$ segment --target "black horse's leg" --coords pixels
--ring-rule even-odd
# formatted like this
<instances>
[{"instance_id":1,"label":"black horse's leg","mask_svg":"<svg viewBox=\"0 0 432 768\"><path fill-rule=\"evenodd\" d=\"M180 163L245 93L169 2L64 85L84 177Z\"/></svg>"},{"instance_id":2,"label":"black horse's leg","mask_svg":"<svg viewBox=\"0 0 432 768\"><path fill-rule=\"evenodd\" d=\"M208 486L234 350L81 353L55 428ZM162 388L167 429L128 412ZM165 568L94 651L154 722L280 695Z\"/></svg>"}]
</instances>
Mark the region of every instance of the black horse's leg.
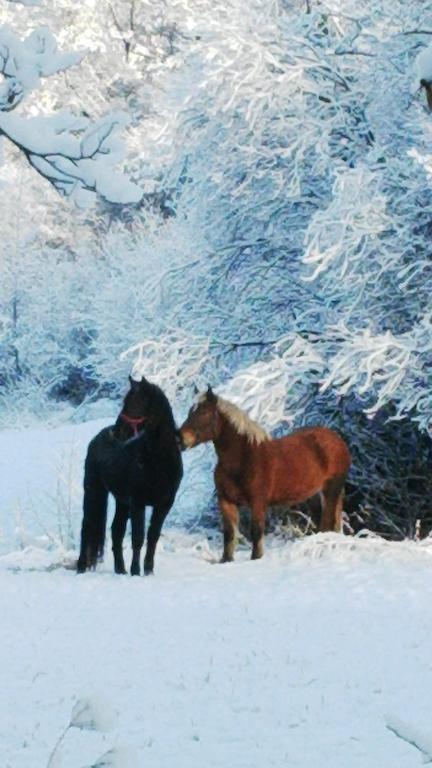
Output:
<instances>
[{"instance_id":1,"label":"black horse's leg","mask_svg":"<svg viewBox=\"0 0 432 768\"><path fill-rule=\"evenodd\" d=\"M131 568L131 575L140 575L140 557L144 539L145 513L145 507L132 504L130 513L132 534L132 548L133 552Z\"/></svg>"},{"instance_id":2,"label":"black horse's leg","mask_svg":"<svg viewBox=\"0 0 432 768\"><path fill-rule=\"evenodd\" d=\"M80 554L77 564L77 573L84 573L87 569L96 567L98 557L102 556L104 547L108 492L101 481L97 470L87 458L85 466L84 489L83 517L81 535L81 545Z\"/></svg>"},{"instance_id":3,"label":"black horse's leg","mask_svg":"<svg viewBox=\"0 0 432 768\"><path fill-rule=\"evenodd\" d=\"M169 507L154 507L150 524L147 536L147 545L144 563L144 574L148 575L153 573L154 565L154 557L156 548L164 521L170 509L170 505Z\"/></svg>"},{"instance_id":4,"label":"black horse's leg","mask_svg":"<svg viewBox=\"0 0 432 768\"><path fill-rule=\"evenodd\" d=\"M114 559L114 569L116 574L125 574L126 572L123 555L123 541L126 529L128 517L128 506L116 500L116 512L111 526L112 540L112 548Z\"/></svg>"}]
</instances>

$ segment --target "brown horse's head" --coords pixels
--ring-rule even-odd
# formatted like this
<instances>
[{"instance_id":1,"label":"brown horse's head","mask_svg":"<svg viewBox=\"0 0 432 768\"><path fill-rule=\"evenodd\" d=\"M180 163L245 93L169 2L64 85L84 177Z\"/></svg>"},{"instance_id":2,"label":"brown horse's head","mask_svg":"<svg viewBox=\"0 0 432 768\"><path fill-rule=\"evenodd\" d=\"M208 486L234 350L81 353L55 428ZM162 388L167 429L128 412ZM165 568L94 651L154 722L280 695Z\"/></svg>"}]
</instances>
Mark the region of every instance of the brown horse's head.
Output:
<instances>
[{"instance_id":1,"label":"brown horse's head","mask_svg":"<svg viewBox=\"0 0 432 768\"><path fill-rule=\"evenodd\" d=\"M181 445L182 449L191 448L205 442L211 441L217 436L218 420L217 397L209 386L207 392L199 396L197 402L192 406L186 419L179 430Z\"/></svg>"}]
</instances>

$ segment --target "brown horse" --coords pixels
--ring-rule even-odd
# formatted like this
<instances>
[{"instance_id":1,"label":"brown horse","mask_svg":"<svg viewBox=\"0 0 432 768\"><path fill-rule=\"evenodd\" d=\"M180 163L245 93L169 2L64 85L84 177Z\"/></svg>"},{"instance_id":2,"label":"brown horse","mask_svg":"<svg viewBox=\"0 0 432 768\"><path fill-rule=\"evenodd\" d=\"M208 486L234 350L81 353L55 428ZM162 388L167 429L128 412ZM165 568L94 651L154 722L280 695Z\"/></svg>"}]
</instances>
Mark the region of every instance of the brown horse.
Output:
<instances>
[{"instance_id":1,"label":"brown horse","mask_svg":"<svg viewBox=\"0 0 432 768\"><path fill-rule=\"evenodd\" d=\"M347 446L337 433L327 427L314 427L299 429L289 436L273 439L258 425L236 406L215 395L209 386L207 393L200 395L179 431L183 449L189 448L212 440L218 457L215 473L215 483L223 521L224 547L222 562L233 560L238 528L239 505L249 506L251 511L252 560L262 556L265 518L268 505L282 503L290 505L305 501L320 492L322 506L321 531L341 531L343 488L350 465L350 454Z\"/></svg>"}]
</instances>

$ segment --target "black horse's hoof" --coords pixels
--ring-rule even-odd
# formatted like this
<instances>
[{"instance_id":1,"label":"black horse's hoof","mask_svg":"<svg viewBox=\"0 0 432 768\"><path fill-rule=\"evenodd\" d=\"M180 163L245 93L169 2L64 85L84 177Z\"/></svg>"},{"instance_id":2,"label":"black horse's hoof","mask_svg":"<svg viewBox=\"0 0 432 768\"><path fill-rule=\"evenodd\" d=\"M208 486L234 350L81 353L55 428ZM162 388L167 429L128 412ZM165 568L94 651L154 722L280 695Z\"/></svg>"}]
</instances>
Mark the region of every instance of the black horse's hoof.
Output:
<instances>
[{"instance_id":1,"label":"black horse's hoof","mask_svg":"<svg viewBox=\"0 0 432 768\"><path fill-rule=\"evenodd\" d=\"M131 575L134 576L139 576L140 574L140 567L141 566L132 564L130 571Z\"/></svg>"},{"instance_id":2,"label":"black horse's hoof","mask_svg":"<svg viewBox=\"0 0 432 768\"><path fill-rule=\"evenodd\" d=\"M119 575L123 575L127 574L126 568L123 566L121 567L115 567L115 573Z\"/></svg>"},{"instance_id":3,"label":"black horse's hoof","mask_svg":"<svg viewBox=\"0 0 432 768\"><path fill-rule=\"evenodd\" d=\"M76 566L76 570L77 574L81 574L85 572L87 568L86 569L86 564L79 560L78 559Z\"/></svg>"},{"instance_id":4,"label":"black horse's hoof","mask_svg":"<svg viewBox=\"0 0 432 768\"><path fill-rule=\"evenodd\" d=\"M154 566L154 562L152 561L148 561L144 560L144 575L151 575L153 574Z\"/></svg>"}]
</instances>

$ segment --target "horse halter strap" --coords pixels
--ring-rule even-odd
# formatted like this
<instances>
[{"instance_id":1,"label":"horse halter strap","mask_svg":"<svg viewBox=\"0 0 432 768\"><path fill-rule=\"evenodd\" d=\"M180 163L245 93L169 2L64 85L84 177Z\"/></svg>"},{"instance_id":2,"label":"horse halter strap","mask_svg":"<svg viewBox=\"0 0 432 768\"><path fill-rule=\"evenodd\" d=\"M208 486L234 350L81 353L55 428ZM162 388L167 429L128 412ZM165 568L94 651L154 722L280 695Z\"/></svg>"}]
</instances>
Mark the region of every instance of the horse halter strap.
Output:
<instances>
[{"instance_id":1,"label":"horse halter strap","mask_svg":"<svg viewBox=\"0 0 432 768\"><path fill-rule=\"evenodd\" d=\"M135 438L139 433L139 427L146 421L146 417L136 417L138 418L131 417L121 412L120 418L125 422L132 428L134 433Z\"/></svg>"}]
</instances>

